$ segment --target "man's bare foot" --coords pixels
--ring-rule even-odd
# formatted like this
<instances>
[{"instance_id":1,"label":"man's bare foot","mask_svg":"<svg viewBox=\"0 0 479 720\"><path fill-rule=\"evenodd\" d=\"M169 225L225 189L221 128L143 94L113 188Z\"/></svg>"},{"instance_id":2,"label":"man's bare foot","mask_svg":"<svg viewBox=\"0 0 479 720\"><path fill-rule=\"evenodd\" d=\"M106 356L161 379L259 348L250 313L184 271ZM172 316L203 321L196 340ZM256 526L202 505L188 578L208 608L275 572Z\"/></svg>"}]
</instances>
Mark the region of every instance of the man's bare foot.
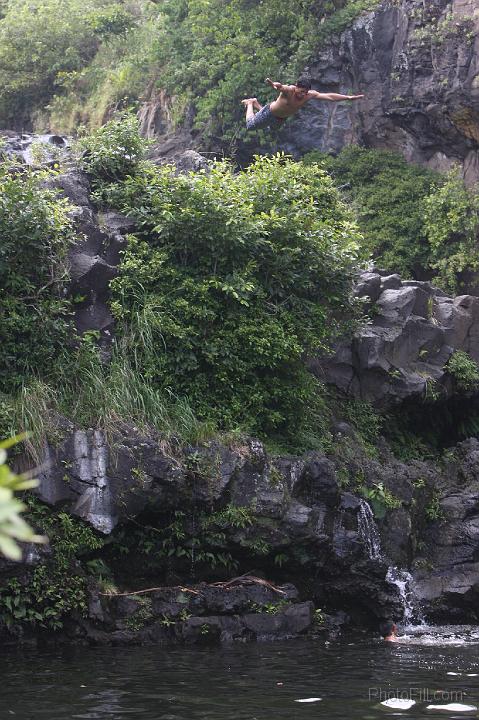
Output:
<instances>
[{"instance_id":1,"label":"man's bare foot","mask_svg":"<svg viewBox=\"0 0 479 720\"><path fill-rule=\"evenodd\" d=\"M240 102L245 105L249 105L249 104L253 105L256 103L258 103L257 98L247 98L249 99L244 99Z\"/></svg>"}]
</instances>

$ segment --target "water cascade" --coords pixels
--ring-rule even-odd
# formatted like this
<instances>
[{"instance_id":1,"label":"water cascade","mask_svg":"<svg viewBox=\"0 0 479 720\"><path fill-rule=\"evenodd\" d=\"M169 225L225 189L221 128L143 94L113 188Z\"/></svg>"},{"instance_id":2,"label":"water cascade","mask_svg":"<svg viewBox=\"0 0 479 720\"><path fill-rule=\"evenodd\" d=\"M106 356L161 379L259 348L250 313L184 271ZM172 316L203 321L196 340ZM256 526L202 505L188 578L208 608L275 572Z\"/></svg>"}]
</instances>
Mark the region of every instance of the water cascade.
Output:
<instances>
[{"instance_id":1,"label":"water cascade","mask_svg":"<svg viewBox=\"0 0 479 720\"><path fill-rule=\"evenodd\" d=\"M358 515L358 531L368 553L370 559L375 560L379 560L381 557L381 544L379 532L377 528L372 510L367 500L361 499Z\"/></svg>"},{"instance_id":2,"label":"water cascade","mask_svg":"<svg viewBox=\"0 0 479 720\"><path fill-rule=\"evenodd\" d=\"M403 621L406 626L412 625L414 620L419 624L424 625L424 619L416 601L413 590L413 579L410 573L405 570L399 569L395 566L389 566L386 577L386 581L396 586L398 589L403 608Z\"/></svg>"},{"instance_id":3,"label":"water cascade","mask_svg":"<svg viewBox=\"0 0 479 720\"><path fill-rule=\"evenodd\" d=\"M411 575L407 570L401 569L395 566L389 566L386 577L386 582L396 586L399 592L401 603L403 607L403 616L402 620L407 627L415 621L422 625L424 624L424 619L415 599L413 588L413 579ZM358 531L371 560L381 560L382 556L380 535L375 521L373 512L367 500L361 499L358 514Z\"/></svg>"}]
</instances>

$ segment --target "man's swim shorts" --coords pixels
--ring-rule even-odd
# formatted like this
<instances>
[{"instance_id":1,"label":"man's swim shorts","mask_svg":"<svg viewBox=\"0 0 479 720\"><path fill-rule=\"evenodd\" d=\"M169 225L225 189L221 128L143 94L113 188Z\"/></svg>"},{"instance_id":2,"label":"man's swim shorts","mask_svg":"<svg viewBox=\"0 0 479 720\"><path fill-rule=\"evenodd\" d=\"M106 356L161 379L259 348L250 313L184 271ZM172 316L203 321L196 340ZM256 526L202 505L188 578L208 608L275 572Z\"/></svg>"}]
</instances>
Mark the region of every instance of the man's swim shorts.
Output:
<instances>
[{"instance_id":1,"label":"man's swim shorts","mask_svg":"<svg viewBox=\"0 0 479 720\"><path fill-rule=\"evenodd\" d=\"M286 118L280 118L273 115L270 108L270 104L266 104L261 110L255 113L254 117L250 118L246 123L247 130L254 130L266 127L266 126L271 125L274 127L280 127Z\"/></svg>"}]
</instances>

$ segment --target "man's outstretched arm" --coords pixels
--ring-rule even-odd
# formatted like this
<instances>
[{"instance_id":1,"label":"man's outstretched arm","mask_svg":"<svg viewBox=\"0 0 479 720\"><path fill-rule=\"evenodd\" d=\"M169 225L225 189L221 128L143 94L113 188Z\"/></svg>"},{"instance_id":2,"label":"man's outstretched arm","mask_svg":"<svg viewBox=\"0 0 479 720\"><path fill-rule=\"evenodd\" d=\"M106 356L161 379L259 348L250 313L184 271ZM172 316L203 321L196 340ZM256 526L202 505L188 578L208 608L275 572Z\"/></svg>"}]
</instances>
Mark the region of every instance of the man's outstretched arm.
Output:
<instances>
[{"instance_id":1,"label":"man's outstretched arm","mask_svg":"<svg viewBox=\"0 0 479 720\"><path fill-rule=\"evenodd\" d=\"M315 99L333 101L350 101L360 99L364 97L362 94L358 95L347 95L335 93L321 93L311 89L308 93L308 98Z\"/></svg>"},{"instance_id":2,"label":"man's outstretched arm","mask_svg":"<svg viewBox=\"0 0 479 720\"><path fill-rule=\"evenodd\" d=\"M266 78L265 81L267 83L272 87L278 91L287 93L293 91L294 87L295 86L285 85L279 82L275 82L270 79L271 78Z\"/></svg>"}]
</instances>

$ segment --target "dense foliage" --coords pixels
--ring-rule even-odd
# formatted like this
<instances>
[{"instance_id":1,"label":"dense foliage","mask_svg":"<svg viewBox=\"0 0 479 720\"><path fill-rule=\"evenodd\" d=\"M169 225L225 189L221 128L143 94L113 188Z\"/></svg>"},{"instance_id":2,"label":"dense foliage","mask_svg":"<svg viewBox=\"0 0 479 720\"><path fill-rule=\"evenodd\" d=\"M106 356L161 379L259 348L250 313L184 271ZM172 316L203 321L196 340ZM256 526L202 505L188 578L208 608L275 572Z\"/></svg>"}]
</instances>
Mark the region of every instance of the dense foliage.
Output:
<instances>
[{"instance_id":1,"label":"dense foliage","mask_svg":"<svg viewBox=\"0 0 479 720\"><path fill-rule=\"evenodd\" d=\"M97 129L94 135L83 136L78 142L78 148L81 152L79 159L80 166L88 172L94 184L98 184L107 181L113 182L122 180L128 176L135 174L139 163L145 157L148 144L138 133L138 122L132 114L128 113L117 114L117 119Z\"/></svg>"},{"instance_id":2,"label":"dense foliage","mask_svg":"<svg viewBox=\"0 0 479 720\"><path fill-rule=\"evenodd\" d=\"M328 347L334 337L355 316L350 292L360 236L329 177L320 167L307 167L283 157L259 158L246 172L238 173L226 162L215 163L208 172L176 177L171 167L158 168L142 159L146 148L136 131L134 118L120 116L80 142L80 160L96 189L96 201L130 214L137 222L138 233L130 238L117 278L112 282L112 308L117 319L117 336L110 363L102 362L94 333L77 340L69 324L75 301L61 290L67 278L65 256L72 233L67 205L41 184L45 176L28 173L13 176L4 168L4 273L8 313L1 316L3 335L1 373L0 426L4 435L26 428L34 432L29 443L32 454L44 434L55 431L50 419L60 412L83 426L111 427L123 418L193 442L215 431L237 429L285 440L297 449L321 446L328 435L329 412L320 385L306 368L306 357Z\"/></svg>"},{"instance_id":3,"label":"dense foliage","mask_svg":"<svg viewBox=\"0 0 479 720\"><path fill-rule=\"evenodd\" d=\"M60 629L63 625L64 617L73 611L83 615L87 609L87 577L78 559L101 548L104 542L100 536L84 523L73 518L65 512L55 512L32 497L29 501L29 520L49 538L50 551L28 576L7 580L0 589L0 619L8 626L18 623L54 630Z\"/></svg>"},{"instance_id":4,"label":"dense foliage","mask_svg":"<svg viewBox=\"0 0 479 720\"><path fill-rule=\"evenodd\" d=\"M454 379L458 390L465 392L477 390L479 383L479 365L471 358L469 354L463 351L455 351L448 360L447 369Z\"/></svg>"},{"instance_id":5,"label":"dense foliage","mask_svg":"<svg viewBox=\"0 0 479 720\"><path fill-rule=\"evenodd\" d=\"M468 190L455 172L445 176L407 162L399 155L390 151L372 150L352 146L344 149L336 158L313 151L304 158L305 163L318 162L329 171L355 206L359 223L364 236L364 249L370 253L381 267L407 276L421 279L434 277L436 283L453 292L459 290L462 282L469 279L468 273L479 269L479 253L477 247L477 239L479 232L479 194L473 190Z\"/></svg>"},{"instance_id":6,"label":"dense foliage","mask_svg":"<svg viewBox=\"0 0 479 720\"><path fill-rule=\"evenodd\" d=\"M38 127L52 121L57 129L72 130L81 122L99 125L112 110L166 90L170 121L180 123L190 105L196 116L196 126L212 137L218 135L232 142L242 127L235 131L234 124L242 118L241 98L257 94L267 99L264 77L276 75L285 81L293 81L319 45L333 34L341 31L361 12L377 4L377 0L270 0L263 2L210 0L165 0L158 4L150 0L27 0L3 0L0 10L0 124L8 126L21 117L25 123L34 114Z\"/></svg>"},{"instance_id":7,"label":"dense foliage","mask_svg":"<svg viewBox=\"0 0 479 720\"><path fill-rule=\"evenodd\" d=\"M108 2L101 0L44 0L32 3L28 0L9 0L4 11L6 16L0 22L0 115L3 123L29 117L31 112L53 95L63 75L77 70L86 65L94 56L98 48L99 39L95 31L96 11L100 11Z\"/></svg>"},{"instance_id":8,"label":"dense foliage","mask_svg":"<svg viewBox=\"0 0 479 720\"><path fill-rule=\"evenodd\" d=\"M44 187L45 174L30 172L12 173L7 164L0 165L0 286L2 290L2 301L0 309L0 394L19 387L30 377L39 373L48 376L59 351L67 344L71 329L70 317L71 303L63 295L63 286L68 276L66 264L67 249L73 237L71 220L68 214L68 204L57 197L55 192Z\"/></svg>"},{"instance_id":9,"label":"dense foliage","mask_svg":"<svg viewBox=\"0 0 479 720\"><path fill-rule=\"evenodd\" d=\"M307 407L314 406L315 382L304 366L305 355L325 348L340 328L342 316L351 315L350 287L359 236L328 176L319 168L305 166L279 157L257 159L245 173L235 174L229 163L216 163L209 172L187 177L176 177L170 167L161 169L145 164L123 182L105 185L97 196L136 219L140 232L130 237L118 277L112 283L114 314L124 325L124 335L142 339L131 344L138 372L157 387L187 397L200 417L213 419L224 429L241 425L256 433L298 433Z\"/></svg>"}]
</instances>

